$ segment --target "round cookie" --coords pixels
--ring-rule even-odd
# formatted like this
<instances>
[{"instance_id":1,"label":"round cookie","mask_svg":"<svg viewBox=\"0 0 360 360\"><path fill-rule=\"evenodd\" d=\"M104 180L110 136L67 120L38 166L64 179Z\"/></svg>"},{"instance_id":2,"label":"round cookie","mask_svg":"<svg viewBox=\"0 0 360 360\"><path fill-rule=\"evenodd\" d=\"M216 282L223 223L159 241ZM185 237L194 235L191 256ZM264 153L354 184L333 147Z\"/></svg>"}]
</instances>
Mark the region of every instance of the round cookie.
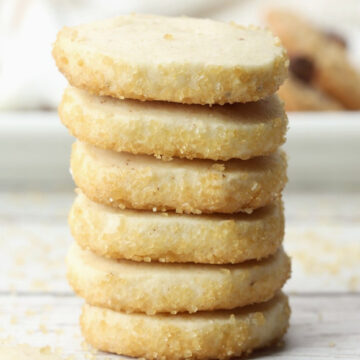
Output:
<instances>
[{"instance_id":1,"label":"round cookie","mask_svg":"<svg viewBox=\"0 0 360 360\"><path fill-rule=\"evenodd\" d=\"M121 100L108 97L99 97L69 86L65 91L59 110L60 118L71 134L80 140L98 147L115 151L154 155L158 157L176 157L192 159L196 158L218 160L227 160L231 158L239 158L245 160L257 156L267 155L273 152L284 143L287 126L287 119L282 103L276 95L255 103L207 106L195 105L189 105L161 102L142 102L134 100Z\"/></svg>"},{"instance_id":2,"label":"round cookie","mask_svg":"<svg viewBox=\"0 0 360 360\"><path fill-rule=\"evenodd\" d=\"M267 205L280 196L282 190L287 180L286 173L286 160L284 152L277 152L266 157L255 158L245 161L233 159L225 163L206 160L188 160L174 159L170 161L165 161L146 155L136 155L105 150L77 141L73 146L71 158L71 168L74 181L91 200L116 207L158 211L172 210L188 213L232 213L242 211L250 212L254 209Z\"/></svg>"},{"instance_id":3,"label":"round cookie","mask_svg":"<svg viewBox=\"0 0 360 360\"><path fill-rule=\"evenodd\" d=\"M82 332L87 342L96 348L105 351L133 357L151 359L172 359L176 360L189 358L198 359L226 359L248 354L256 349L275 344L285 333L289 324L290 310L287 297L280 293L266 303L258 304L228 311L202 312L194 314L161 315L127 314L97 307L86 304L83 308L80 320Z\"/></svg>"},{"instance_id":4,"label":"round cookie","mask_svg":"<svg viewBox=\"0 0 360 360\"><path fill-rule=\"evenodd\" d=\"M279 89L278 93L280 97L284 102L286 111L338 111L345 110L343 106L338 101L310 85L304 83L292 76L290 76Z\"/></svg>"},{"instance_id":5,"label":"round cookie","mask_svg":"<svg viewBox=\"0 0 360 360\"><path fill-rule=\"evenodd\" d=\"M318 30L305 20L290 12L282 10L272 10L267 15L267 21L271 29L275 34L279 36L290 56L298 56L310 58L314 65L314 71L310 80L317 87L343 104L346 108L354 110L360 109L360 74L350 63L343 45L336 41L327 34Z\"/></svg>"},{"instance_id":6,"label":"round cookie","mask_svg":"<svg viewBox=\"0 0 360 360\"><path fill-rule=\"evenodd\" d=\"M109 95L113 97L146 100L159 100L192 104L218 104L255 101L268 96L275 92L286 77L288 60L284 49L277 38L267 31L253 27L246 28L233 24L229 24L210 20L185 17L169 17L132 14L84 25L63 28L58 34L53 50L53 55L59 69L73 85L98 95Z\"/></svg>"},{"instance_id":7,"label":"round cookie","mask_svg":"<svg viewBox=\"0 0 360 360\"><path fill-rule=\"evenodd\" d=\"M162 313L193 312L218 309L229 309L269 300L280 289L288 278L290 273L290 260L281 248L275 255L261 261L249 261L244 263L229 265L183 264L147 263L108 259L97 255L88 250L83 250L75 242L70 248L67 258L67 276L70 284L78 295L84 298L88 304L109 308L116 311L141 312L149 314Z\"/></svg>"},{"instance_id":8,"label":"round cookie","mask_svg":"<svg viewBox=\"0 0 360 360\"><path fill-rule=\"evenodd\" d=\"M126 259L136 261L153 261L182 263L187 262L212 264L239 263L247 260L264 258L275 253L282 242L284 234L284 214L281 199L250 214L240 213L232 215L188 215L172 213L157 213L142 211L117 209L99 204L88 199L80 190L69 213L69 225L73 237L82 248L90 250L101 256L118 259Z\"/></svg>"}]
</instances>

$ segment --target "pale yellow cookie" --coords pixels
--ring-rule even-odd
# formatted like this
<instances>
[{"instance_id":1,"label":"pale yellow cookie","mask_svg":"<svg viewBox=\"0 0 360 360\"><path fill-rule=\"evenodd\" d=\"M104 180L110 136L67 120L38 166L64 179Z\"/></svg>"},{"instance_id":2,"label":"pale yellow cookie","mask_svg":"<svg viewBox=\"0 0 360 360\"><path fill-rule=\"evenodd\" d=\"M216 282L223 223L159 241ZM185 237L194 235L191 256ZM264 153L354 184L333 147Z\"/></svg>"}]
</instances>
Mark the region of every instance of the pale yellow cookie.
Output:
<instances>
[{"instance_id":1,"label":"pale yellow cookie","mask_svg":"<svg viewBox=\"0 0 360 360\"><path fill-rule=\"evenodd\" d=\"M289 324L290 310L287 297L281 293L266 303L258 304L227 311L201 312L194 314L161 315L127 314L89 305L84 305L80 321L82 332L87 342L99 350L135 357L150 359L224 359L248 354L256 349L275 344L285 333Z\"/></svg>"},{"instance_id":2,"label":"pale yellow cookie","mask_svg":"<svg viewBox=\"0 0 360 360\"><path fill-rule=\"evenodd\" d=\"M290 275L290 260L281 248L276 254L262 261L250 261L239 264L227 265L183 264L147 263L109 259L96 255L88 250L83 250L75 242L70 248L67 258L67 274L69 282L77 294L85 299L88 304L109 308L117 311L142 312L149 314L161 313L194 312L205 310L228 309L268 300L281 288Z\"/></svg>"},{"instance_id":3,"label":"pale yellow cookie","mask_svg":"<svg viewBox=\"0 0 360 360\"><path fill-rule=\"evenodd\" d=\"M215 264L238 263L252 259L260 259L275 253L282 242L284 234L284 216L282 202L279 200L250 214L240 213L232 215L188 215L172 213L157 213L142 211L117 209L99 204L90 200L80 191L71 209L69 216L69 223L71 232L74 238L81 247L92 251L102 256L119 259L128 259L133 261L187 262Z\"/></svg>"},{"instance_id":4,"label":"pale yellow cookie","mask_svg":"<svg viewBox=\"0 0 360 360\"><path fill-rule=\"evenodd\" d=\"M216 104L256 101L275 92L286 77L288 60L284 49L279 40L268 31L252 27L246 28L233 24L229 24L210 20L185 17L167 17L151 15L126 15L85 25L63 28L58 34L53 50L53 55L60 70L74 86L85 89L98 95L109 95L114 97L147 100L160 100L192 104Z\"/></svg>"},{"instance_id":5,"label":"pale yellow cookie","mask_svg":"<svg viewBox=\"0 0 360 360\"><path fill-rule=\"evenodd\" d=\"M340 111L345 109L340 102L310 85L300 81L293 77L289 77L281 87L278 92L279 95L285 103L285 107L287 111Z\"/></svg>"},{"instance_id":6,"label":"pale yellow cookie","mask_svg":"<svg viewBox=\"0 0 360 360\"><path fill-rule=\"evenodd\" d=\"M335 41L325 33L316 28L310 23L296 14L283 10L274 9L267 14L267 21L272 31L278 35L291 56L301 56L306 57L312 61L314 65L314 70L310 80L315 86L336 99L343 104L346 108L355 110L360 109L360 74L352 65L348 59L346 51L342 45Z\"/></svg>"},{"instance_id":7,"label":"pale yellow cookie","mask_svg":"<svg viewBox=\"0 0 360 360\"><path fill-rule=\"evenodd\" d=\"M224 105L216 105L212 107L197 105L189 105L161 102L142 102L134 100L121 100L108 97L99 97L69 86L65 91L59 110L60 118L72 135L81 140L101 148L119 151L169 157L194 158L221 160L227 160L231 158L239 158L245 160L255 156L268 155L284 143L287 126L287 118L281 101L275 95L255 103Z\"/></svg>"},{"instance_id":8,"label":"pale yellow cookie","mask_svg":"<svg viewBox=\"0 0 360 360\"><path fill-rule=\"evenodd\" d=\"M250 212L254 209L267 205L280 196L282 190L287 180L286 173L286 159L284 153L277 152L269 156L256 158L245 161L233 159L224 163L207 160L188 160L174 159L170 161L165 161L146 155L134 155L127 153L120 153L100 149L78 141L74 143L71 158L71 167L74 181L89 198L97 202L118 207L158 211L171 210L188 213L232 213L242 211Z\"/></svg>"}]
</instances>

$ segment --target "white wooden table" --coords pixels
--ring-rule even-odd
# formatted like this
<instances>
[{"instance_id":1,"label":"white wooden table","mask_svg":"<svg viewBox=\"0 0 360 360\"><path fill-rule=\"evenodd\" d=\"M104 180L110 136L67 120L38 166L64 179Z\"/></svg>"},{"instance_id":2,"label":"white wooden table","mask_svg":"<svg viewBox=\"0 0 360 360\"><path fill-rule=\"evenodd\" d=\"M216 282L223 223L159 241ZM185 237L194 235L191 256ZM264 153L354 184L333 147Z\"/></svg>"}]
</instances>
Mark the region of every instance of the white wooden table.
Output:
<instances>
[{"instance_id":1,"label":"white wooden table","mask_svg":"<svg viewBox=\"0 0 360 360\"><path fill-rule=\"evenodd\" d=\"M287 192L286 197L287 229L285 246L293 259L293 275L286 287L292 306L291 326L282 347L254 354L254 358L279 359L360 359L360 192L340 194L322 193ZM67 247L72 242L65 219L73 197L71 192L27 192L5 191L0 193L0 339L8 348L10 344L30 344L40 356L33 355L27 357L18 355L9 360L36 359L102 359L119 359L113 355L97 352L84 344L77 324L82 300L74 296L66 281L64 259ZM0 360L8 360L4 354L4 345L0 345ZM53 356L47 354L52 351L58 354Z\"/></svg>"}]
</instances>

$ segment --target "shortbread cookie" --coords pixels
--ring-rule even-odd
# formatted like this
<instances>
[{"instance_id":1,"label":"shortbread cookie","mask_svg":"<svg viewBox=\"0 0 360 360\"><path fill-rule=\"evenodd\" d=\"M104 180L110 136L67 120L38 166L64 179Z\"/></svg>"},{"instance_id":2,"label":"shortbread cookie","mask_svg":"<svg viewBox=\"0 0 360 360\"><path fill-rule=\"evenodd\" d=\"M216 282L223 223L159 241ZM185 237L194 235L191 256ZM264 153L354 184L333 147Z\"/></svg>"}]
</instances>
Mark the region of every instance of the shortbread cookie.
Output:
<instances>
[{"instance_id":1,"label":"shortbread cookie","mask_svg":"<svg viewBox=\"0 0 360 360\"><path fill-rule=\"evenodd\" d=\"M284 153L277 152L267 157L260 157L245 161L234 159L224 163L207 160L188 160L174 159L170 161L165 161L146 155L135 155L104 150L78 141L74 143L71 159L71 168L75 182L89 198L97 202L117 207L161 211L174 209L178 212L193 213L231 213L241 211L251 211L256 208L264 206L278 198L286 182L286 159Z\"/></svg>"},{"instance_id":2,"label":"shortbread cookie","mask_svg":"<svg viewBox=\"0 0 360 360\"><path fill-rule=\"evenodd\" d=\"M90 200L80 191L69 213L69 224L73 237L82 248L88 249L102 256L118 259L126 259L134 261L186 262L214 264L237 263L252 259L261 259L275 253L282 242L284 234L284 216L282 202L279 200L250 214L240 213L232 215L188 215L172 213L156 213L143 211L115 209L111 207L98 204Z\"/></svg>"},{"instance_id":3,"label":"shortbread cookie","mask_svg":"<svg viewBox=\"0 0 360 360\"><path fill-rule=\"evenodd\" d=\"M290 273L290 260L281 248L276 254L262 261L250 261L240 264L224 265L186 264L142 263L125 260L114 260L101 257L88 250L82 250L75 242L70 249L67 259L68 273L68 279L75 292L90 304L108 308L118 311L141 312L152 314L162 312L171 313L221 309L228 309L268 300L280 289L288 278Z\"/></svg>"},{"instance_id":4,"label":"shortbread cookie","mask_svg":"<svg viewBox=\"0 0 360 360\"><path fill-rule=\"evenodd\" d=\"M288 111L335 111L346 110L336 99L329 96L323 92L316 88L299 80L292 76L290 76L280 88L278 92L279 95L285 103L285 109Z\"/></svg>"},{"instance_id":5,"label":"shortbread cookie","mask_svg":"<svg viewBox=\"0 0 360 360\"><path fill-rule=\"evenodd\" d=\"M300 56L309 58L313 63L314 69L310 82L323 91L341 102L346 108L353 109L360 109L360 73L352 66L348 60L346 50L342 44L317 29L305 20L290 12L281 10L274 10L268 13L267 20L270 27L276 35L280 37L290 56Z\"/></svg>"},{"instance_id":6,"label":"shortbread cookie","mask_svg":"<svg viewBox=\"0 0 360 360\"><path fill-rule=\"evenodd\" d=\"M53 49L53 55L60 70L73 85L99 95L109 95L114 97L147 100L160 100L192 104L217 104L256 101L275 92L286 77L288 60L284 49L279 40L268 31L252 27L246 28L233 24L228 24L205 19L198 19L186 17L168 17L149 15L128 15L84 25L63 28L59 33Z\"/></svg>"},{"instance_id":7,"label":"shortbread cookie","mask_svg":"<svg viewBox=\"0 0 360 360\"><path fill-rule=\"evenodd\" d=\"M287 297L282 292L266 303L258 304L227 311L202 312L194 314L185 314L169 315L165 314L149 316L142 314L128 314L85 304L80 320L82 331L86 341L98 349L119 354L150 359L223 359L248 354L256 349L274 344L283 336L288 327L290 314L290 310Z\"/></svg>"},{"instance_id":8,"label":"shortbread cookie","mask_svg":"<svg viewBox=\"0 0 360 360\"><path fill-rule=\"evenodd\" d=\"M287 126L287 119L282 103L276 95L255 103L210 106L189 105L161 102L142 102L134 100L120 100L108 97L101 97L89 94L85 91L70 87L65 92L59 110L60 118L65 125L76 138L101 148L119 151L169 157L194 158L221 160L227 160L231 158L239 158L245 160L256 156L267 155L273 152L284 143Z\"/></svg>"}]
</instances>

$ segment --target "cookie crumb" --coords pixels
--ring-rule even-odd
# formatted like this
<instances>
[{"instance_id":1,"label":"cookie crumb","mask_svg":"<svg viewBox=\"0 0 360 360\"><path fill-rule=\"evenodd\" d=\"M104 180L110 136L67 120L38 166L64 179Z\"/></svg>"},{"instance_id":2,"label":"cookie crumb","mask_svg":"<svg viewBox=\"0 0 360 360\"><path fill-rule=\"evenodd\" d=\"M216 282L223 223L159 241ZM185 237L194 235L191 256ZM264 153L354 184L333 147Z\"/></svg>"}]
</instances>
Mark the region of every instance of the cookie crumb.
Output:
<instances>
[{"instance_id":1,"label":"cookie crumb","mask_svg":"<svg viewBox=\"0 0 360 360\"><path fill-rule=\"evenodd\" d=\"M44 324L40 324L39 326L39 330L44 334L47 334L48 332L48 331L45 325Z\"/></svg>"},{"instance_id":2,"label":"cookie crumb","mask_svg":"<svg viewBox=\"0 0 360 360\"><path fill-rule=\"evenodd\" d=\"M40 348L40 353L43 354L51 354L51 350L50 346L45 346Z\"/></svg>"}]
</instances>

